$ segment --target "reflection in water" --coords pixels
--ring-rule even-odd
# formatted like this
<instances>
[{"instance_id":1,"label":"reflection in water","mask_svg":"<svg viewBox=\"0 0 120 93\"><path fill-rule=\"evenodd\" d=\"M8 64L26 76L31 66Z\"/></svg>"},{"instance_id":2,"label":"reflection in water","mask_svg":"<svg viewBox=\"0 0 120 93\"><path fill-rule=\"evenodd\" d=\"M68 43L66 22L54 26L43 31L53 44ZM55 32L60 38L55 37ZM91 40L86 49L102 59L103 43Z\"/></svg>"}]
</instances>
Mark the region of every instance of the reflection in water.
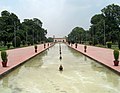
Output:
<instances>
[{"instance_id":1,"label":"reflection in water","mask_svg":"<svg viewBox=\"0 0 120 93\"><path fill-rule=\"evenodd\" d=\"M72 49L68 48L65 44L61 44L62 51L62 55L63 59L60 61L59 56L60 58L59 44L56 44L55 46L49 49L49 51L47 50L39 55L30 60L22 66L18 68L0 80L0 93L119 93L120 87L120 77L116 74L114 73L110 70L101 65L85 56L77 52ZM60 72L58 69L61 63L63 67L64 65L64 71Z\"/></svg>"},{"instance_id":2,"label":"reflection in water","mask_svg":"<svg viewBox=\"0 0 120 93\"><path fill-rule=\"evenodd\" d=\"M87 61L87 57L85 55L84 57L84 61Z\"/></svg>"},{"instance_id":3,"label":"reflection in water","mask_svg":"<svg viewBox=\"0 0 120 93\"><path fill-rule=\"evenodd\" d=\"M93 60L93 62L91 62L91 66L94 71L102 72L106 72L107 71L102 68L105 68L101 65L97 63L96 64Z\"/></svg>"},{"instance_id":4,"label":"reflection in water","mask_svg":"<svg viewBox=\"0 0 120 93\"><path fill-rule=\"evenodd\" d=\"M77 52L76 51L76 50L69 48L68 48L72 53L75 57L79 57L79 56L83 57L83 55L81 53Z\"/></svg>"},{"instance_id":5,"label":"reflection in water","mask_svg":"<svg viewBox=\"0 0 120 93\"><path fill-rule=\"evenodd\" d=\"M118 86L119 84L120 77L117 75L115 74L117 73L114 73L108 69L107 69L100 64L99 63L91 62L91 66L94 71L98 71L96 72L102 75L105 75L106 78L103 79L105 79L109 82L111 82L114 86ZM106 69L106 70L105 71L105 69Z\"/></svg>"},{"instance_id":6,"label":"reflection in water","mask_svg":"<svg viewBox=\"0 0 120 93\"><path fill-rule=\"evenodd\" d=\"M36 68L37 69L42 66L43 62L42 58L43 56L47 56L47 52L49 51L44 51L46 52L42 52L39 56L38 54L36 57L35 56L33 60L32 58L29 62L29 64L25 64L25 67L30 68Z\"/></svg>"},{"instance_id":7,"label":"reflection in water","mask_svg":"<svg viewBox=\"0 0 120 93\"><path fill-rule=\"evenodd\" d=\"M7 78L3 79L2 85L4 89L5 88L8 87L8 83L9 79L8 81L9 77L5 77Z\"/></svg>"}]
</instances>

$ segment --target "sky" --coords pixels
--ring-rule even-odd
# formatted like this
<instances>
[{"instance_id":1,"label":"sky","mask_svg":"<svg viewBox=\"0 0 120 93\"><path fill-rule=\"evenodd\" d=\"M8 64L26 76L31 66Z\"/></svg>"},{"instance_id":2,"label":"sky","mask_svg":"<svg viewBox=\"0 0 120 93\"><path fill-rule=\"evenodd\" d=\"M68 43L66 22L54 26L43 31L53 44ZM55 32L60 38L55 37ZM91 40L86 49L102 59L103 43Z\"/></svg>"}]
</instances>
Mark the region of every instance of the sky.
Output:
<instances>
[{"instance_id":1,"label":"sky","mask_svg":"<svg viewBox=\"0 0 120 93\"><path fill-rule=\"evenodd\" d=\"M120 0L0 0L0 12L4 10L6 10L10 12L14 13L18 16L21 21L21 22L25 19L29 19L36 18L40 19L43 23L43 28L47 29L47 37L53 37L54 34L56 38L57 37L62 37L66 36L71 32L73 28L78 27L76 26L84 28L86 30L88 30L91 24L90 23L90 19L96 14L102 13L101 12L101 10L108 5L113 4L113 3L119 5L120 5Z\"/></svg>"}]
</instances>

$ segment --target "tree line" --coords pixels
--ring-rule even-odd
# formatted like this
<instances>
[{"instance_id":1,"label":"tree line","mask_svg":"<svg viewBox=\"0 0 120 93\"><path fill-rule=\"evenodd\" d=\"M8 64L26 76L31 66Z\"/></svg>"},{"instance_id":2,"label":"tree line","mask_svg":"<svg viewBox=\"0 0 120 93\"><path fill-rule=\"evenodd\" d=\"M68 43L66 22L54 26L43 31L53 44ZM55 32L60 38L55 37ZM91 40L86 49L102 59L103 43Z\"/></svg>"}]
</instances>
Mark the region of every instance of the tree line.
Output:
<instances>
[{"instance_id":1,"label":"tree line","mask_svg":"<svg viewBox=\"0 0 120 93\"><path fill-rule=\"evenodd\" d=\"M81 27L76 27L69 33L68 37L68 41L71 42L78 42L83 43L81 42L86 40L88 41L94 45L99 44L105 45L107 43L105 42L110 42L120 44L120 6L118 5L112 4L110 5L109 5L105 7L102 9L100 14L95 14L91 19L91 25L88 31L86 31Z\"/></svg>"},{"instance_id":2,"label":"tree line","mask_svg":"<svg viewBox=\"0 0 120 93\"><path fill-rule=\"evenodd\" d=\"M43 27L42 29L42 25L43 23L38 18L28 19L24 19L23 23L22 21L21 23L20 20L16 14L8 12L9 11L5 10L1 12L0 21L0 43L2 43L2 45L6 46L9 42L9 44L11 43L14 47L18 47L22 44L24 45L26 44L31 45L36 44L38 43L47 41L46 35L47 33L47 29L46 31Z\"/></svg>"}]
</instances>

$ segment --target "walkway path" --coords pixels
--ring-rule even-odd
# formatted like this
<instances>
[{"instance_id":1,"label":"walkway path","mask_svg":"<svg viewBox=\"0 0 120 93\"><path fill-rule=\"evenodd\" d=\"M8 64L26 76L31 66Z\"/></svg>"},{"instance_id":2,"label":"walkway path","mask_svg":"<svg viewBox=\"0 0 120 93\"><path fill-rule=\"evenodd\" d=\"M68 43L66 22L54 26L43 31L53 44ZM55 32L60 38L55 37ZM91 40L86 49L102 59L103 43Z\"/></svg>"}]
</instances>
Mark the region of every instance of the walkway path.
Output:
<instances>
[{"instance_id":1,"label":"walkway path","mask_svg":"<svg viewBox=\"0 0 120 93\"><path fill-rule=\"evenodd\" d=\"M39 52L35 53L34 46L31 46L22 48L12 49L7 51L8 57L8 66L4 68L2 67L2 63L1 62L0 70L0 77L1 77L12 70L13 69L19 65L23 63L29 59L40 53L53 45L52 43L50 46L50 43L48 48L48 44L46 44L46 48L45 49L43 44L39 44L41 45L38 45L38 51ZM1 58L0 59L0 63L1 61L2 62Z\"/></svg>"},{"instance_id":2,"label":"walkway path","mask_svg":"<svg viewBox=\"0 0 120 93\"><path fill-rule=\"evenodd\" d=\"M80 52L93 59L108 67L115 71L116 72L120 74L120 66L114 66L113 59L114 61L113 50L111 49L103 48L91 46L87 46L87 51L85 54L84 49L84 45L78 44L78 46L76 49L75 46L76 45L72 45L73 50L74 49ZM70 45L67 46L69 46L72 47Z\"/></svg>"}]
</instances>

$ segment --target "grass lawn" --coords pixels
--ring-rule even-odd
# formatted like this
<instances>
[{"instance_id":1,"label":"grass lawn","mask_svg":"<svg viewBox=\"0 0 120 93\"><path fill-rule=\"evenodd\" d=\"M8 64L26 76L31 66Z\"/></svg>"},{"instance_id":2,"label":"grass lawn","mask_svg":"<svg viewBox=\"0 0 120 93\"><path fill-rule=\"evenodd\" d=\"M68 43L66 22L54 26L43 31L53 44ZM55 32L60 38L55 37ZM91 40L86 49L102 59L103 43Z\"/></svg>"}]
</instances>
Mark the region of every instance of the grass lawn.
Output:
<instances>
[{"instance_id":1,"label":"grass lawn","mask_svg":"<svg viewBox=\"0 0 120 93\"><path fill-rule=\"evenodd\" d=\"M118 49L119 51L118 45L112 45L111 49ZM101 45L95 45L98 47L107 48L107 46Z\"/></svg>"},{"instance_id":2,"label":"grass lawn","mask_svg":"<svg viewBox=\"0 0 120 93\"><path fill-rule=\"evenodd\" d=\"M7 46L0 46L0 51L3 50L8 50ZM27 47L29 45L22 45L19 47L17 48ZM12 47L11 45L9 49L14 49L13 45Z\"/></svg>"}]
</instances>

